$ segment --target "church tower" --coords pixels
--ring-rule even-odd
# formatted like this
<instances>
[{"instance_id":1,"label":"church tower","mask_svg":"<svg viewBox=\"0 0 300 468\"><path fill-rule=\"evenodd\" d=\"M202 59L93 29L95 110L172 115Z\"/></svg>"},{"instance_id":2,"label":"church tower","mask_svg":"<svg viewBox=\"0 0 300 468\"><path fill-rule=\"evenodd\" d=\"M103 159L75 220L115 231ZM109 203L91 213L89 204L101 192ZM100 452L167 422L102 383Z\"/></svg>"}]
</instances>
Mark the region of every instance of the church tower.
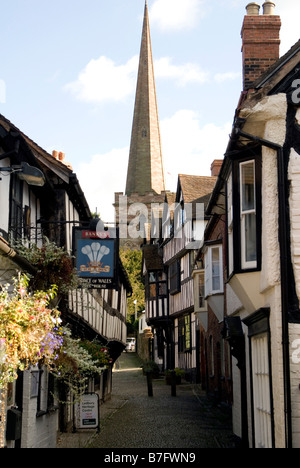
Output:
<instances>
[{"instance_id":1,"label":"church tower","mask_svg":"<svg viewBox=\"0 0 300 468\"><path fill-rule=\"evenodd\" d=\"M148 220L145 212L141 213L143 217L145 226L151 222L151 203L164 203L165 191L165 186L162 155L158 112L153 63L147 0L145 6L137 83L131 139L125 195L127 204L127 222L124 218L124 193L115 193L116 224L120 226L120 233L125 232L121 224L130 223L132 217L137 217L139 213L133 214L128 214L129 207L138 203L147 206ZM141 237L134 239L129 235L126 239L121 235L120 241L122 246L134 249L139 247L144 241Z\"/></svg>"}]
</instances>

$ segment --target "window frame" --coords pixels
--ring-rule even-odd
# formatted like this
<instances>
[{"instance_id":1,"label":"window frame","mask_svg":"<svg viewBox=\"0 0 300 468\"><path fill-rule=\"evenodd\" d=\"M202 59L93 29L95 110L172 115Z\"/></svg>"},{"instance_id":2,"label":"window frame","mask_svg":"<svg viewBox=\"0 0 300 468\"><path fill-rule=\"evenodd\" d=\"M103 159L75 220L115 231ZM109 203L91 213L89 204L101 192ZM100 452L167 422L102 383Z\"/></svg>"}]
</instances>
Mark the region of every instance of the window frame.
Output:
<instances>
[{"instance_id":1,"label":"window frame","mask_svg":"<svg viewBox=\"0 0 300 468\"><path fill-rule=\"evenodd\" d=\"M178 352L181 353L191 353L192 351L192 326L191 315L187 314L178 318Z\"/></svg>"},{"instance_id":2,"label":"window frame","mask_svg":"<svg viewBox=\"0 0 300 468\"><path fill-rule=\"evenodd\" d=\"M262 163L262 159L261 146L256 148L248 149L231 157L231 165L228 172L226 180L226 210L227 216L226 220L227 242L227 274L228 278L235 274L247 272L261 271L262 243L261 237L262 233L262 200L261 187L262 183L261 178L262 171L261 167ZM243 251L245 239L243 235L243 229L241 217L241 188L240 167L252 161L254 162L255 176L254 188L256 221L256 251L257 253L255 262L246 262L243 256Z\"/></svg>"},{"instance_id":3,"label":"window frame","mask_svg":"<svg viewBox=\"0 0 300 468\"><path fill-rule=\"evenodd\" d=\"M241 268L244 270L249 269L253 269L257 268L257 227L256 229L257 221L256 219L257 215L256 188L256 176L255 159L244 161L239 163L239 173L240 195L240 225L241 245L240 243L241 251ZM253 167L253 208L246 209L243 205L244 203L243 199L244 193L243 168L250 165L250 163ZM247 238L246 229L246 217L250 215L255 215L255 238L256 260L247 260L247 245L246 236Z\"/></svg>"},{"instance_id":4,"label":"window frame","mask_svg":"<svg viewBox=\"0 0 300 468\"><path fill-rule=\"evenodd\" d=\"M150 300L154 300L167 297L167 282L166 275L161 271L149 271L147 277L147 283L146 287L147 299Z\"/></svg>"},{"instance_id":5,"label":"window frame","mask_svg":"<svg viewBox=\"0 0 300 468\"><path fill-rule=\"evenodd\" d=\"M223 245L218 240L218 243L214 243L206 246L205 259L205 298L206 298L212 295L220 294L224 294L224 285L223 262ZM219 265L218 268L219 288L214 289L214 283L213 279L217 277L214 273L213 264L213 250L218 250L218 261Z\"/></svg>"},{"instance_id":6,"label":"window frame","mask_svg":"<svg viewBox=\"0 0 300 468\"><path fill-rule=\"evenodd\" d=\"M12 242L22 241L23 237L24 214L23 211L23 198L24 182L15 174L11 174L10 199L10 206L9 227L9 231Z\"/></svg>"},{"instance_id":7,"label":"window frame","mask_svg":"<svg viewBox=\"0 0 300 468\"><path fill-rule=\"evenodd\" d=\"M180 259L177 259L169 265L169 291L170 295L174 295L180 293L181 291L181 263Z\"/></svg>"},{"instance_id":8,"label":"window frame","mask_svg":"<svg viewBox=\"0 0 300 468\"><path fill-rule=\"evenodd\" d=\"M199 269L194 270L193 274L194 284L194 304L195 312L206 312L207 310L207 302L205 298L205 271L204 267Z\"/></svg>"}]
</instances>

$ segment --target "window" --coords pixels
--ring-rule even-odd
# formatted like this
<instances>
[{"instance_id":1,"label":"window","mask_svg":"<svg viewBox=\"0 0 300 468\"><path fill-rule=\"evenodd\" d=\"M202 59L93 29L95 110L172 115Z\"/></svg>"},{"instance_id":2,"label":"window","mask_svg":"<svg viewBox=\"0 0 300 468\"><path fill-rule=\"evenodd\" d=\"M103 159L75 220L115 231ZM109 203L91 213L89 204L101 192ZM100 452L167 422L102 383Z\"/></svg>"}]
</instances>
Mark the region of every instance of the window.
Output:
<instances>
[{"instance_id":1,"label":"window","mask_svg":"<svg viewBox=\"0 0 300 468\"><path fill-rule=\"evenodd\" d=\"M180 292L181 292L181 278L180 280L181 273L180 260L176 261L170 265L169 269L170 289L170 294L176 294Z\"/></svg>"},{"instance_id":2,"label":"window","mask_svg":"<svg viewBox=\"0 0 300 468\"><path fill-rule=\"evenodd\" d=\"M194 250L190 250L189 253L189 275L191 278L194 266L195 259L196 255L196 251Z\"/></svg>"},{"instance_id":3,"label":"window","mask_svg":"<svg viewBox=\"0 0 300 468\"><path fill-rule=\"evenodd\" d=\"M174 229L172 221L173 217L172 215L171 217L171 211L174 211L174 204L171 204L165 203L164 206L162 221L162 231L163 235L162 236L164 240L171 238L173 234Z\"/></svg>"},{"instance_id":4,"label":"window","mask_svg":"<svg viewBox=\"0 0 300 468\"><path fill-rule=\"evenodd\" d=\"M230 276L234 269L233 250L233 195L232 176L232 172L229 176L227 183L227 219L228 241L228 272Z\"/></svg>"},{"instance_id":5,"label":"window","mask_svg":"<svg viewBox=\"0 0 300 468\"><path fill-rule=\"evenodd\" d=\"M213 294L223 293L224 286L223 285L223 268L222 249L222 245L215 245L208 248L205 257L205 295L206 297Z\"/></svg>"},{"instance_id":6,"label":"window","mask_svg":"<svg viewBox=\"0 0 300 468\"><path fill-rule=\"evenodd\" d=\"M185 352L190 352L191 350L191 319L190 315L187 315L178 319L178 352L184 353Z\"/></svg>"},{"instance_id":7,"label":"window","mask_svg":"<svg viewBox=\"0 0 300 468\"><path fill-rule=\"evenodd\" d=\"M221 271L220 254L220 249L218 248L212 248L211 251L211 269L212 287L212 291L220 291L221 289L221 274L220 269Z\"/></svg>"},{"instance_id":8,"label":"window","mask_svg":"<svg viewBox=\"0 0 300 468\"><path fill-rule=\"evenodd\" d=\"M206 312L207 310L207 304L205 298L205 272L203 264L203 262L198 262L198 268L193 270L194 288L194 311L197 312Z\"/></svg>"},{"instance_id":9,"label":"window","mask_svg":"<svg viewBox=\"0 0 300 468\"><path fill-rule=\"evenodd\" d=\"M11 236L12 240L22 240L23 215L22 205L23 195L23 183L14 173L11 177L11 194L10 217L10 228Z\"/></svg>"},{"instance_id":10,"label":"window","mask_svg":"<svg viewBox=\"0 0 300 468\"><path fill-rule=\"evenodd\" d=\"M198 291L199 305L199 309L203 309L206 308L205 299L205 271L203 270L199 272L198 279L199 288Z\"/></svg>"},{"instance_id":11,"label":"window","mask_svg":"<svg viewBox=\"0 0 300 468\"><path fill-rule=\"evenodd\" d=\"M261 153L257 153L254 160L252 150L251 154L252 158L245 158L232 161L232 169L228 177L226 186L227 212L227 236L228 254L227 267L229 276L234 273L240 273L244 271L257 270L261 269L261 226L262 222L261 217Z\"/></svg>"},{"instance_id":12,"label":"window","mask_svg":"<svg viewBox=\"0 0 300 468\"><path fill-rule=\"evenodd\" d=\"M174 208L174 231L175 237L180 238L182 238L183 232L183 228L185 224L186 220L186 214L185 209L184 202L181 194L181 197L180 202L176 202Z\"/></svg>"},{"instance_id":13,"label":"window","mask_svg":"<svg viewBox=\"0 0 300 468\"><path fill-rule=\"evenodd\" d=\"M256 230L256 207L255 184L255 162L252 160L240 164L240 201L241 223L241 263L243 269L250 268L257 268L257 253Z\"/></svg>"},{"instance_id":14,"label":"window","mask_svg":"<svg viewBox=\"0 0 300 468\"><path fill-rule=\"evenodd\" d=\"M149 272L148 281L148 297L149 299L153 299L161 297L165 297L167 294L167 283L165 278L165 274L162 272Z\"/></svg>"},{"instance_id":15,"label":"window","mask_svg":"<svg viewBox=\"0 0 300 468\"><path fill-rule=\"evenodd\" d=\"M24 209L24 237L30 241L31 235L31 209L29 206L25 206Z\"/></svg>"}]
</instances>

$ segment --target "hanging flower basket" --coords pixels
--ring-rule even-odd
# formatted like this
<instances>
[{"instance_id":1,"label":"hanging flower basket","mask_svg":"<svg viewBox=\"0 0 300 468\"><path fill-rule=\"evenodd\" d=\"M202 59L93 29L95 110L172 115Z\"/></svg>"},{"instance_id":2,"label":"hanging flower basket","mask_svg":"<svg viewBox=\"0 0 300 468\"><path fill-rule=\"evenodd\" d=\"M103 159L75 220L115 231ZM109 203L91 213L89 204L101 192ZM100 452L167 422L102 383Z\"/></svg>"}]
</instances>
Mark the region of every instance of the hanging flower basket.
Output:
<instances>
[{"instance_id":1,"label":"hanging flower basket","mask_svg":"<svg viewBox=\"0 0 300 468\"><path fill-rule=\"evenodd\" d=\"M72 258L64 248L58 246L44 237L44 243L41 248L35 245L34 245L29 248L21 244L17 244L18 253L28 260L37 269L37 273L31 280L30 285L33 290L48 290L55 283L57 290L57 295L56 300L58 301L61 294L67 293L69 290L74 289L78 286L78 277L74 268Z\"/></svg>"},{"instance_id":2,"label":"hanging flower basket","mask_svg":"<svg viewBox=\"0 0 300 468\"><path fill-rule=\"evenodd\" d=\"M37 292L33 294L29 294L28 289L28 278L24 275L17 280L12 295L9 291L9 286L0 289L0 389L10 382L17 378L17 371L26 369L30 364L35 365L40 362L47 366L52 366L58 355L58 351L62 344L62 337L59 332L60 322L61 324L60 315L57 310L52 310L48 307L51 300L55 295L55 288L45 292Z\"/></svg>"}]
</instances>

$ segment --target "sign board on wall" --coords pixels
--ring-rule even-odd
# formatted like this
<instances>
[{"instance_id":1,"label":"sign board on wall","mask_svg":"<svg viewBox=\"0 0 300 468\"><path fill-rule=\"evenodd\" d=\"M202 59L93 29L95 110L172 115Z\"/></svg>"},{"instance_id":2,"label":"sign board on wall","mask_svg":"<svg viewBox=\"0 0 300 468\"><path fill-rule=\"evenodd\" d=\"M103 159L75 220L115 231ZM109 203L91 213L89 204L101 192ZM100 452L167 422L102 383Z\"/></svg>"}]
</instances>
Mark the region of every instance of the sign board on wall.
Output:
<instances>
[{"instance_id":1,"label":"sign board on wall","mask_svg":"<svg viewBox=\"0 0 300 468\"><path fill-rule=\"evenodd\" d=\"M82 286L93 289L116 289L118 285L118 261L119 255L118 246L119 244L115 229L111 231L109 230L101 232L93 231L87 231L86 229L74 228L74 252L76 260L77 275L81 280Z\"/></svg>"},{"instance_id":2,"label":"sign board on wall","mask_svg":"<svg viewBox=\"0 0 300 468\"><path fill-rule=\"evenodd\" d=\"M98 431L100 427L99 406L99 395L95 393L89 394L84 394L76 405L76 427L79 429L98 429Z\"/></svg>"}]
</instances>

